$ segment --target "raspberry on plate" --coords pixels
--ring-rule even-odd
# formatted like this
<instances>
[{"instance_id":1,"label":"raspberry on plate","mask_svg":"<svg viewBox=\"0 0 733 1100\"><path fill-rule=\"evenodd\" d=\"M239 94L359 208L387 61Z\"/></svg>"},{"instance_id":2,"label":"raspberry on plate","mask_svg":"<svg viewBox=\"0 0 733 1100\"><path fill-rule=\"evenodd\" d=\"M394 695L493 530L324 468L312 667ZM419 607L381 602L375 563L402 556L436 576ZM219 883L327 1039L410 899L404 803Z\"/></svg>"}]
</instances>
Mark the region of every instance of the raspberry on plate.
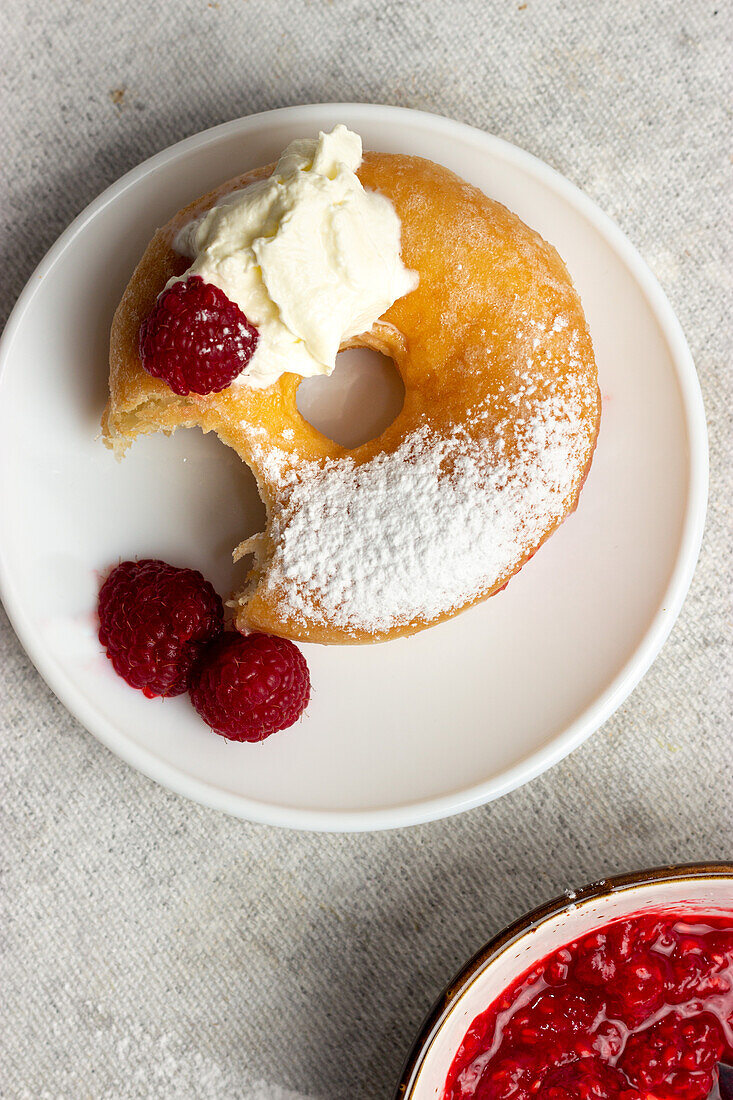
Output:
<instances>
[{"instance_id":1,"label":"raspberry on plate","mask_svg":"<svg viewBox=\"0 0 733 1100\"><path fill-rule=\"evenodd\" d=\"M141 690L147 697L179 695L187 690L192 667L205 644L218 636L223 628L223 607L219 595L197 570L175 567L156 559L123 562L110 573L100 590L98 608L100 625L99 636L116 671L130 685Z\"/></svg>"},{"instance_id":2,"label":"raspberry on plate","mask_svg":"<svg viewBox=\"0 0 733 1100\"><path fill-rule=\"evenodd\" d=\"M193 672L190 693L193 705L204 720L214 731L231 740L254 742L262 741L273 733L291 726L301 715L308 703L310 695L310 677L306 661L299 649L288 640L259 633L244 635L232 632L224 634L208 647Z\"/></svg>"},{"instance_id":3,"label":"raspberry on plate","mask_svg":"<svg viewBox=\"0 0 733 1100\"><path fill-rule=\"evenodd\" d=\"M240 309L218 287L206 282L199 276L190 276L184 281L177 281L161 293L151 313L140 325L139 350L142 363L148 373L165 381L176 394L185 395L192 392L202 395L223 390L246 368L256 348L259 334Z\"/></svg>"}]
</instances>

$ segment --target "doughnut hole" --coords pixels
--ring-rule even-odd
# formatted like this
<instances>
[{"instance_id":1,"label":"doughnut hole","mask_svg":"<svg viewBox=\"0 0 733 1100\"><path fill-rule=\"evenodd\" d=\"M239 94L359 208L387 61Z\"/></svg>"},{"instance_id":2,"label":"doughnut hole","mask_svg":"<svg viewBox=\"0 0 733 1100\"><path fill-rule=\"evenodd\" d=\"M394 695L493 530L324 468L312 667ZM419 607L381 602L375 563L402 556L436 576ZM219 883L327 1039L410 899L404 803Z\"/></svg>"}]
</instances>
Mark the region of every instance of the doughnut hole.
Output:
<instances>
[{"instance_id":1,"label":"doughnut hole","mask_svg":"<svg viewBox=\"0 0 733 1100\"><path fill-rule=\"evenodd\" d=\"M404 404L405 390L401 377L392 359L380 351L370 347L351 347L339 353L333 373L329 376L319 376L303 379L298 386L296 404L300 415L313 427L323 435L346 449L353 449L381 435L398 416Z\"/></svg>"}]
</instances>

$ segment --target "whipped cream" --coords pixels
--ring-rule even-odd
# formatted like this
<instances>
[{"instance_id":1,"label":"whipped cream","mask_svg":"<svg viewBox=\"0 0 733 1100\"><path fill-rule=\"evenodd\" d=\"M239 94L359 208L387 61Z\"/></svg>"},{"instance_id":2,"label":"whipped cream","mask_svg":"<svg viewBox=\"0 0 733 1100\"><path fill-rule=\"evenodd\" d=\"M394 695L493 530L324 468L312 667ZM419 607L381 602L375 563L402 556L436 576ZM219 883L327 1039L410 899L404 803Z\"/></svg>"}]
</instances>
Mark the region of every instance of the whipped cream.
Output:
<instances>
[{"instance_id":1,"label":"whipped cream","mask_svg":"<svg viewBox=\"0 0 733 1100\"><path fill-rule=\"evenodd\" d=\"M181 279L196 275L220 288L259 331L258 345L246 369L231 383L267 387L287 371L306 376L332 373L341 341L365 332L398 299L415 288L419 277L404 266L400 254L401 223L390 201L381 194L365 190L355 174L362 160L361 137L339 124L328 134L321 132L318 138L294 140L283 152L272 175L228 195L203 216L185 226L176 237L174 248L194 261Z\"/></svg>"}]
</instances>

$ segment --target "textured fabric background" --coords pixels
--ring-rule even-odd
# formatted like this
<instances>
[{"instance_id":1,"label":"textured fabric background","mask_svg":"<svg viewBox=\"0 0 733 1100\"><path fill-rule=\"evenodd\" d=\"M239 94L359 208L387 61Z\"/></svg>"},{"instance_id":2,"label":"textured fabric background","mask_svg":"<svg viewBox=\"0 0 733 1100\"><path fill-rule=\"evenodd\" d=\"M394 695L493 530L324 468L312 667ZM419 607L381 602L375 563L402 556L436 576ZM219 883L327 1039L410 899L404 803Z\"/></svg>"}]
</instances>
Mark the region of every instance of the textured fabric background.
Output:
<instances>
[{"instance_id":1,"label":"textured fabric background","mask_svg":"<svg viewBox=\"0 0 733 1100\"><path fill-rule=\"evenodd\" d=\"M731 677L731 219L733 14L730 0L469 0L451 4L430 0L4 0L0 36L4 92L0 114L3 319L34 266L62 229L96 194L139 161L185 136L224 120L279 105L328 100L376 101L427 109L480 126L537 154L586 190L625 230L658 275L681 319L701 376L710 428L712 483L707 532L690 597L663 653L626 705L573 757L524 789L457 819L395 833L351 837L296 834L239 823L167 793L114 758L69 716L38 677L3 617L0 633L1 827L5 912L0 979L0 1096L14 1098L203 1098L363 1100L388 1096L415 1028L448 976L487 936L531 906L564 889L615 871L666 862L733 856Z\"/></svg>"}]
</instances>

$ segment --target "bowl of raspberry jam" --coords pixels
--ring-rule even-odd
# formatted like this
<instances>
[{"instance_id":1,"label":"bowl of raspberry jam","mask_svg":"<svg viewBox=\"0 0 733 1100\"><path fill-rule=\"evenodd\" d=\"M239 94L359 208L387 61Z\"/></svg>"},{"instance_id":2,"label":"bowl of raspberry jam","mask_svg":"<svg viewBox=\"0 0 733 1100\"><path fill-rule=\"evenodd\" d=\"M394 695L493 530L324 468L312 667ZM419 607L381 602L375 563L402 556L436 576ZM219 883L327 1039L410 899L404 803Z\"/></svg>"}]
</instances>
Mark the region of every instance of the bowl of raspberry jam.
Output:
<instances>
[{"instance_id":1,"label":"bowl of raspberry jam","mask_svg":"<svg viewBox=\"0 0 733 1100\"><path fill-rule=\"evenodd\" d=\"M716 1093L720 1063L733 1065L733 863L667 867L611 878L567 894L528 914L486 944L451 982L428 1016L408 1056L394 1100L705 1100Z\"/></svg>"}]
</instances>

